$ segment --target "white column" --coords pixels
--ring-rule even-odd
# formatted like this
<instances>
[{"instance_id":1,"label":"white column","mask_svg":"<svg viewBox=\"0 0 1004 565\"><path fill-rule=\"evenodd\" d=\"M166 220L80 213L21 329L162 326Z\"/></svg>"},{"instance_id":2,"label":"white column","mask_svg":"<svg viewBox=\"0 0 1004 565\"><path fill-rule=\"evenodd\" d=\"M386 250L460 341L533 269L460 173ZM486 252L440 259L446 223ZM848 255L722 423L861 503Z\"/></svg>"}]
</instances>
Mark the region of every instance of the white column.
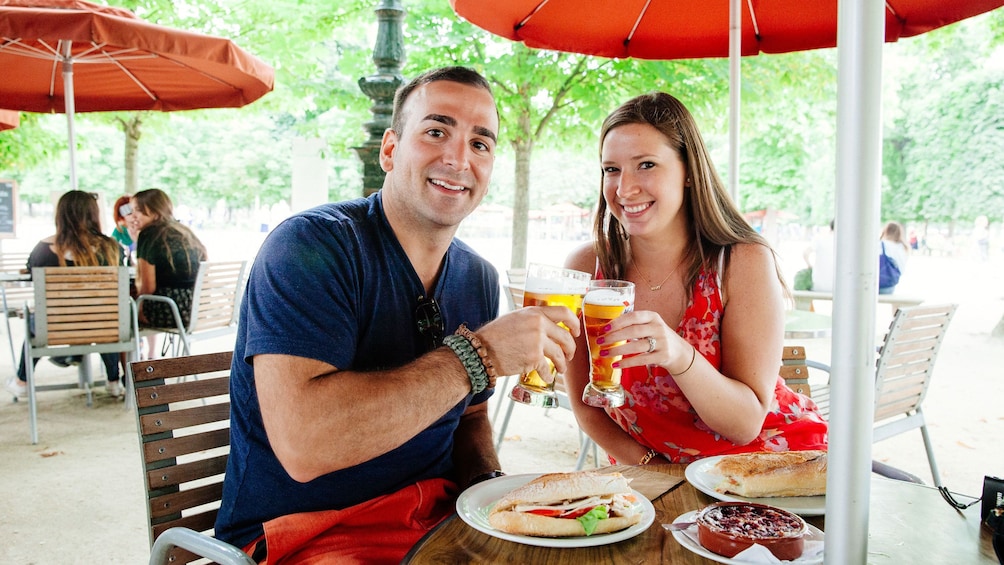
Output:
<instances>
[{"instance_id":1,"label":"white column","mask_svg":"<svg viewBox=\"0 0 1004 565\"><path fill-rule=\"evenodd\" d=\"M292 214L328 202L328 193L327 164L323 154L327 146L321 138L294 138L292 145L292 194L290 206Z\"/></svg>"}]
</instances>

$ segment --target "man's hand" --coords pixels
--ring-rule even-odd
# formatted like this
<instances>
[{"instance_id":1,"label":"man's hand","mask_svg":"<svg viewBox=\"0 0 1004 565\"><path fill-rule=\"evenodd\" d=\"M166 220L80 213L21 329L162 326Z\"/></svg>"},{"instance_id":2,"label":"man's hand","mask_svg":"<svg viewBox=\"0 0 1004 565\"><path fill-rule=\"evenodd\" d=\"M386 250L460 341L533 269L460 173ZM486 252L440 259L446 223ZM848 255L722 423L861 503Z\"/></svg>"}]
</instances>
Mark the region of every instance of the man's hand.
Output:
<instances>
[{"instance_id":1,"label":"man's hand","mask_svg":"<svg viewBox=\"0 0 1004 565\"><path fill-rule=\"evenodd\" d=\"M546 380L552 379L548 359L553 363L557 372L564 373L575 350L575 338L580 335L580 322L571 310L563 306L535 306L520 309L500 317L478 330L478 334L487 346L499 375L512 375L525 373L535 369ZM568 329L558 325L563 323Z\"/></svg>"}]
</instances>

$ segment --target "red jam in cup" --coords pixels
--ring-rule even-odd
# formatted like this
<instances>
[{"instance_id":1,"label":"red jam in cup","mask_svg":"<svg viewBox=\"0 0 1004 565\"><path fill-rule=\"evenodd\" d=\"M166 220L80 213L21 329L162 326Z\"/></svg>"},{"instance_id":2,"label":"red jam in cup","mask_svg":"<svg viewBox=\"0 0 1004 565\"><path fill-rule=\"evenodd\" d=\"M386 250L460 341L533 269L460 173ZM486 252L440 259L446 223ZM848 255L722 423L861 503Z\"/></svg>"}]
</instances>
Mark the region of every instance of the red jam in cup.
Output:
<instances>
[{"instance_id":1,"label":"red jam in cup","mask_svg":"<svg viewBox=\"0 0 1004 565\"><path fill-rule=\"evenodd\" d=\"M801 517L782 509L762 504L743 502L718 502L703 508L694 519L698 525L698 540L703 547L712 552L727 557L732 557L748 548L755 543L764 546L776 557L781 560L793 560L799 558L804 550L804 538L808 531L808 525Z\"/></svg>"}]
</instances>

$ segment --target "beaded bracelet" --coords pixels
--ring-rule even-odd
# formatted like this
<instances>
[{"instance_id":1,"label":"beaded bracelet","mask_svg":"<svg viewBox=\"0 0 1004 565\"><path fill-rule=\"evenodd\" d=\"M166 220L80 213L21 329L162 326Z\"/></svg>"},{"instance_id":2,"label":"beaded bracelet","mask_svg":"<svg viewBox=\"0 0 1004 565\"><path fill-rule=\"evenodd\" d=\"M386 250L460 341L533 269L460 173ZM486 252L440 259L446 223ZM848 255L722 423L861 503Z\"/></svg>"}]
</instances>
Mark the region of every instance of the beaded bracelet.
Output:
<instances>
[{"instance_id":1,"label":"beaded bracelet","mask_svg":"<svg viewBox=\"0 0 1004 565\"><path fill-rule=\"evenodd\" d=\"M468 328L465 324L461 324L457 329L456 334L467 338L478 354L489 378L489 388L494 388L497 376L497 372L488 354L487 348L477 335Z\"/></svg>"},{"instance_id":2,"label":"beaded bracelet","mask_svg":"<svg viewBox=\"0 0 1004 565\"><path fill-rule=\"evenodd\" d=\"M454 334L445 338L443 343L451 349L459 358L467 373L471 383L472 393L476 395L485 390L489 384L489 378L480 357L469 339L461 335Z\"/></svg>"},{"instance_id":3,"label":"beaded bracelet","mask_svg":"<svg viewBox=\"0 0 1004 565\"><path fill-rule=\"evenodd\" d=\"M654 457L658 455L657 451L651 448L643 457L640 461L638 465L644 465L649 463Z\"/></svg>"}]
</instances>

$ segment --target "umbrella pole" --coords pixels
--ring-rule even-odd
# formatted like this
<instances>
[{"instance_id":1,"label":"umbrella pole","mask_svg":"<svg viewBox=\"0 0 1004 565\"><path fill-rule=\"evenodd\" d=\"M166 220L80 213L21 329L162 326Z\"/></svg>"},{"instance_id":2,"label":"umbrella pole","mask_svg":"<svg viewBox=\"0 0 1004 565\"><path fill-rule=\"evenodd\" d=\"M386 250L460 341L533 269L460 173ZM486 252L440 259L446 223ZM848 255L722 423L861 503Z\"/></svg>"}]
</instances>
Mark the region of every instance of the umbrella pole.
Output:
<instances>
[{"instance_id":1,"label":"umbrella pole","mask_svg":"<svg viewBox=\"0 0 1004 565\"><path fill-rule=\"evenodd\" d=\"M882 46L884 37L884 4L869 0L840 0L838 6L838 73L836 203L836 276L833 301L832 376L829 440L829 469L837 471L827 474L825 565L864 565L868 560L869 502L875 389L875 318L877 290L877 249L882 164L881 101Z\"/></svg>"},{"instance_id":2,"label":"umbrella pole","mask_svg":"<svg viewBox=\"0 0 1004 565\"><path fill-rule=\"evenodd\" d=\"M68 135L68 149L70 165L70 190L78 190L78 185L76 173L76 152L74 122L75 105L74 101L73 78L73 63L71 51L72 42L68 40L62 42L62 48L63 68L62 72L64 87L64 98L65 112L67 117Z\"/></svg>"},{"instance_id":3,"label":"umbrella pole","mask_svg":"<svg viewBox=\"0 0 1004 565\"><path fill-rule=\"evenodd\" d=\"M740 94L741 71L740 67L741 55L741 0L730 0L730 21L729 54L730 71L729 78L729 115L729 146L728 189L733 201L738 205L739 167Z\"/></svg>"}]
</instances>

